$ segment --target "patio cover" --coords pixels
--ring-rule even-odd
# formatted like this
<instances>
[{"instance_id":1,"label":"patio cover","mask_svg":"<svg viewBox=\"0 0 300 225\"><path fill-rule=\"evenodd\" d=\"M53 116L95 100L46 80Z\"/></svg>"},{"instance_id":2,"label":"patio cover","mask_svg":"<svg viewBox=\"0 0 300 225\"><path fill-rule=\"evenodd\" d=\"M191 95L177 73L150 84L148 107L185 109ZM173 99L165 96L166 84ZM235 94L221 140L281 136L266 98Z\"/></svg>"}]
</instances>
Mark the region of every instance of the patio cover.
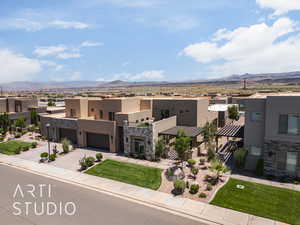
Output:
<instances>
[{"instance_id":1,"label":"patio cover","mask_svg":"<svg viewBox=\"0 0 300 225\"><path fill-rule=\"evenodd\" d=\"M159 133L160 134L164 135L177 136L177 134L179 130L183 130L184 131L186 136L191 137L196 137L200 135L202 130L201 128L197 127L181 126L176 126L166 130Z\"/></svg>"},{"instance_id":2,"label":"patio cover","mask_svg":"<svg viewBox=\"0 0 300 225\"><path fill-rule=\"evenodd\" d=\"M236 137L239 138L243 138L244 136L244 126L240 125L225 125L224 127L218 130L215 134L217 136Z\"/></svg>"}]
</instances>

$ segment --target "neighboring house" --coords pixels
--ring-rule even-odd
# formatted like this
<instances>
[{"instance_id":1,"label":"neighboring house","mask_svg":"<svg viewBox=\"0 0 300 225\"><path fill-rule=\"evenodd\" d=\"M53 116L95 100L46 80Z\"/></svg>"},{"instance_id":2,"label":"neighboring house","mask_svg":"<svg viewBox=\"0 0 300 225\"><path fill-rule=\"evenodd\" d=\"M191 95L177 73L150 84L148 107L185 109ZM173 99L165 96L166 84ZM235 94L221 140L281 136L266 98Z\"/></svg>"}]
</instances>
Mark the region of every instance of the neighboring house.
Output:
<instances>
[{"instance_id":1,"label":"neighboring house","mask_svg":"<svg viewBox=\"0 0 300 225\"><path fill-rule=\"evenodd\" d=\"M26 119L26 123L29 124L31 123L31 116L30 112L34 109L38 111L38 113L41 113L46 111L46 107L38 107L38 101L36 98L18 97L8 97L6 98L0 98L0 113L6 113L8 114L10 119L14 120L18 118L23 117Z\"/></svg>"},{"instance_id":2,"label":"neighboring house","mask_svg":"<svg viewBox=\"0 0 300 225\"><path fill-rule=\"evenodd\" d=\"M80 147L89 147L104 150L129 154L134 153L144 154L147 159L151 160L155 155L155 144L158 140L158 136L165 131L180 126L188 131L190 127L198 128L203 126L206 122L215 119L215 113L208 112L208 99L204 98L192 98L188 99L182 98L149 98L110 98L106 99L96 98L74 98L65 100L66 108L65 113L55 114L41 115L42 135L49 136L52 140L57 142L64 138L68 139L76 145ZM201 141L196 135L194 131L194 142ZM49 124L48 131L46 125Z\"/></svg>"},{"instance_id":3,"label":"neighboring house","mask_svg":"<svg viewBox=\"0 0 300 225\"><path fill-rule=\"evenodd\" d=\"M246 163L246 168L254 170L256 166L258 159L264 159L264 171L266 175L300 177L300 135L299 131L300 127L300 96L270 96L263 98L247 99L245 102L246 109L245 116L244 147L249 150Z\"/></svg>"}]
</instances>

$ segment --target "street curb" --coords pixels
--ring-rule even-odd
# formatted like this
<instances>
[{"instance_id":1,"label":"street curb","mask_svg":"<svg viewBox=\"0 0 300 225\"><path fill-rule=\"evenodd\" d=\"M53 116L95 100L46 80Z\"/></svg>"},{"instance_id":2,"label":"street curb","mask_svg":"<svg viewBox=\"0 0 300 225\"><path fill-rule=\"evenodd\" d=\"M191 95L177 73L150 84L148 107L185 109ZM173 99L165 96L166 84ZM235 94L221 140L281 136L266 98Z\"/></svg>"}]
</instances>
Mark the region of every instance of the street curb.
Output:
<instances>
[{"instance_id":1,"label":"street curb","mask_svg":"<svg viewBox=\"0 0 300 225\"><path fill-rule=\"evenodd\" d=\"M21 166L17 166L10 163L2 162L0 159L0 163L1 163L8 166L26 171L34 174L39 175L63 182L65 183L72 184L88 189L101 192L104 193L117 197L135 202L150 207L163 210L173 214L185 217L206 223L213 224L222 225L223 223L218 222L212 219L205 218L192 213L188 213L185 211L170 207L159 203L148 201L134 197L105 189L85 184L85 186L81 183L58 177L40 172L39 172L25 168Z\"/></svg>"}]
</instances>

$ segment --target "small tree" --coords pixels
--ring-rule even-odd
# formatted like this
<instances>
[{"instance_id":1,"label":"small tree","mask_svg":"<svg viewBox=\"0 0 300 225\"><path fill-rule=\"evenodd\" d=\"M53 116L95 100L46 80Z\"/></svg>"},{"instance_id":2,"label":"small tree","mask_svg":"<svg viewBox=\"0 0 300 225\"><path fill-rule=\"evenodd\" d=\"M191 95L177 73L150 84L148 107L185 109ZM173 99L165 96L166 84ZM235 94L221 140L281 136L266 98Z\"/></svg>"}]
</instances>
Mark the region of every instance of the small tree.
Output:
<instances>
[{"instance_id":1,"label":"small tree","mask_svg":"<svg viewBox=\"0 0 300 225\"><path fill-rule=\"evenodd\" d=\"M228 115L229 119L233 120L237 120L235 121L239 120L239 116L238 107L235 105L234 105L228 108Z\"/></svg>"},{"instance_id":2,"label":"small tree","mask_svg":"<svg viewBox=\"0 0 300 225\"><path fill-rule=\"evenodd\" d=\"M206 123L202 129L201 135L203 136L203 140L205 144L205 146L209 145L209 144L214 142L215 132L217 131L217 127L216 120L213 121L209 123L209 122Z\"/></svg>"},{"instance_id":3,"label":"small tree","mask_svg":"<svg viewBox=\"0 0 300 225\"><path fill-rule=\"evenodd\" d=\"M159 139L156 144L155 147L155 159L158 160L163 156L164 156L165 152L165 143L163 139Z\"/></svg>"},{"instance_id":4,"label":"small tree","mask_svg":"<svg viewBox=\"0 0 300 225\"><path fill-rule=\"evenodd\" d=\"M36 109L32 109L34 110L31 110L30 114L31 118L31 124L37 125L38 121L38 114Z\"/></svg>"},{"instance_id":5,"label":"small tree","mask_svg":"<svg viewBox=\"0 0 300 225\"><path fill-rule=\"evenodd\" d=\"M181 160L182 164L184 160L185 161L187 157L187 153L190 147L190 137L185 136L185 134L183 130L179 130L177 134L177 135L175 143L175 151L177 152L178 158Z\"/></svg>"},{"instance_id":6,"label":"small tree","mask_svg":"<svg viewBox=\"0 0 300 225\"><path fill-rule=\"evenodd\" d=\"M8 130L10 125L10 121L9 117L7 113L2 113L4 114L0 114L0 128L4 129L3 130L3 134L5 135Z\"/></svg>"},{"instance_id":7,"label":"small tree","mask_svg":"<svg viewBox=\"0 0 300 225\"><path fill-rule=\"evenodd\" d=\"M62 144L63 152L65 153L69 153L70 149L70 141L68 139L64 138L61 143Z\"/></svg>"},{"instance_id":8,"label":"small tree","mask_svg":"<svg viewBox=\"0 0 300 225\"><path fill-rule=\"evenodd\" d=\"M191 171L194 177L195 180L196 178L196 177L199 171L199 169L195 167L191 168Z\"/></svg>"},{"instance_id":9,"label":"small tree","mask_svg":"<svg viewBox=\"0 0 300 225\"><path fill-rule=\"evenodd\" d=\"M174 194L177 195L178 195L183 193L186 187L186 183L182 180L176 180L176 182L175 180L173 184L174 186Z\"/></svg>"},{"instance_id":10,"label":"small tree","mask_svg":"<svg viewBox=\"0 0 300 225\"><path fill-rule=\"evenodd\" d=\"M25 128L26 123L26 119L24 117L20 117L16 119L15 124L16 127L22 130L24 128Z\"/></svg>"},{"instance_id":11,"label":"small tree","mask_svg":"<svg viewBox=\"0 0 300 225\"><path fill-rule=\"evenodd\" d=\"M208 145L207 152L208 157L208 161L214 160L216 157L216 153L215 146L214 144L210 142Z\"/></svg>"}]
</instances>

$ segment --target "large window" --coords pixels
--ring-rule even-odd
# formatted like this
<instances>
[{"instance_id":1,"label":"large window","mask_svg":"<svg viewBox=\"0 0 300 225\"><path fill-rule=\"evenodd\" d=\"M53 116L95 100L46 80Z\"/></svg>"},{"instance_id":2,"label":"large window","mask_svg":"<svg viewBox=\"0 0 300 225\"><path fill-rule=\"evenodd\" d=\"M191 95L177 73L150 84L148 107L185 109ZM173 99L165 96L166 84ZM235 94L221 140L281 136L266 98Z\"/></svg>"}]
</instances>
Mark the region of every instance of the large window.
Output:
<instances>
[{"instance_id":1,"label":"large window","mask_svg":"<svg viewBox=\"0 0 300 225\"><path fill-rule=\"evenodd\" d=\"M250 149L250 154L254 156L260 156L261 154L261 148L256 146L251 146Z\"/></svg>"},{"instance_id":2,"label":"large window","mask_svg":"<svg viewBox=\"0 0 300 225\"><path fill-rule=\"evenodd\" d=\"M115 119L115 113L113 112L109 112L109 119L110 121L114 121Z\"/></svg>"},{"instance_id":3,"label":"large window","mask_svg":"<svg viewBox=\"0 0 300 225\"><path fill-rule=\"evenodd\" d=\"M279 116L279 134L285 134L294 135L298 135L299 133L299 115L291 114L283 114Z\"/></svg>"},{"instance_id":4,"label":"large window","mask_svg":"<svg viewBox=\"0 0 300 225\"><path fill-rule=\"evenodd\" d=\"M286 169L289 174L294 175L296 171L297 165L297 152L287 152L287 160Z\"/></svg>"},{"instance_id":5,"label":"large window","mask_svg":"<svg viewBox=\"0 0 300 225\"><path fill-rule=\"evenodd\" d=\"M101 110L99 111L100 117L100 119L103 119L103 110Z\"/></svg>"},{"instance_id":6,"label":"large window","mask_svg":"<svg viewBox=\"0 0 300 225\"><path fill-rule=\"evenodd\" d=\"M260 121L262 119L262 115L261 112L251 112L251 120L254 121Z\"/></svg>"}]
</instances>

